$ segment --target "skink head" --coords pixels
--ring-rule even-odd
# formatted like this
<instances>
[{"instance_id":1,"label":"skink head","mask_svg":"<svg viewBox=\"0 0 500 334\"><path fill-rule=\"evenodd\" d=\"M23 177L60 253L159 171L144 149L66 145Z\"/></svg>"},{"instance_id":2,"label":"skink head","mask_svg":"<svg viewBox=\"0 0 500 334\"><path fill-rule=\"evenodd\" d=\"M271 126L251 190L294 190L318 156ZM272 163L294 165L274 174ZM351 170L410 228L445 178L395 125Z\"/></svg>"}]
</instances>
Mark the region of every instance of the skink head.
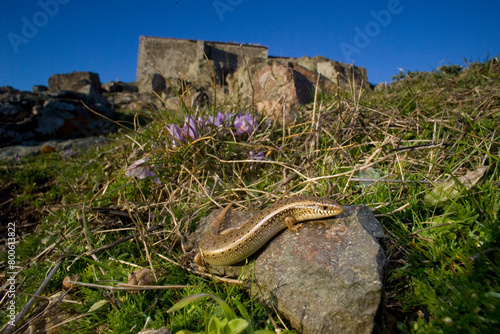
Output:
<instances>
[{"instance_id":1,"label":"skink head","mask_svg":"<svg viewBox=\"0 0 500 334\"><path fill-rule=\"evenodd\" d=\"M335 216L343 212L343 207L333 200L328 198L308 197L301 197L297 198L298 204L297 206L299 209L297 213L299 215L298 220L303 220L318 219Z\"/></svg>"}]
</instances>

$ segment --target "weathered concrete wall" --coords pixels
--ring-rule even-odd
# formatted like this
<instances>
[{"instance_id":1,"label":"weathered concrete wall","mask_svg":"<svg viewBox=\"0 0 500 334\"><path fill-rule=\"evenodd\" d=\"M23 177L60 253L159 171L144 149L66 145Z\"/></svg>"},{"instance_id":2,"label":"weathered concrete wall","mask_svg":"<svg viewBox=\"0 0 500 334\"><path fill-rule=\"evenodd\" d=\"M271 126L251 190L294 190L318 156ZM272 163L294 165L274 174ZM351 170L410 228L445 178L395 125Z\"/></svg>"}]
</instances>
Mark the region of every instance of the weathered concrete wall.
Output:
<instances>
[{"instance_id":1,"label":"weathered concrete wall","mask_svg":"<svg viewBox=\"0 0 500 334\"><path fill-rule=\"evenodd\" d=\"M247 79L248 71L252 76L270 61L278 61L285 64L289 62L302 66L309 70L320 74L327 79L334 85L337 83L337 76L341 86L348 87L353 83L358 86L369 87L366 69L348 64L335 61L321 56L296 58L280 57L268 57L268 47L259 45L216 42L197 40L151 37L141 36L140 41L137 74L137 83L141 93L159 92L168 87L159 73L168 78L174 86L181 86L180 79L196 84L197 88L202 87L206 88L213 85L213 69L215 73L215 79L218 85L233 86L231 91L240 90L251 83ZM247 80L247 84L240 82ZM209 63L205 57L206 53ZM242 91L247 92L247 88ZM161 85L157 84L161 81Z\"/></svg>"},{"instance_id":2,"label":"weathered concrete wall","mask_svg":"<svg viewBox=\"0 0 500 334\"><path fill-rule=\"evenodd\" d=\"M137 73L137 80L140 90L146 90L146 87L151 86L147 82L154 74L160 72L168 78L185 78L190 76L193 72L197 72L199 67L203 66L206 62L204 54L211 60L219 80L223 82L225 77L229 74L235 71L244 64L244 57L267 59L268 55L267 47L255 45L231 43L211 42L200 40L194 40L140 36L140 40Z\"/></svg>"},{"instance_id":3,"label":"weathered concrete wall","mask_svg":"<svg viewBox=\"0 0 500 334\"><path fill-rule=\"evenodd\" d=\"M218 67L227 69L229 73L233 73L237 69L244 65L244 57L266 59L268 58L268 51L266 47L255 45L247 45L232 43L206 42L206 50L208 58L214 61L214 62Z\"/></svg>"},{"instance_id":4,"label":"weathered concrete wall","mask_svg":"<svg viewBox=\"0 0 500 334\"><path fill-rule=\"evenodd\" d=\"M140 36L137 76L137 82L140 82L147 78L148 76L158 72L155 67L167 77L179 77L187 72L189 65L199 59L200 53L203 58L204 45L203 41L174 39L150 37Z\"/></svg>"},{"instance_id":5,"label":"weathered concrete wall","mask_svg":"<svg viewBox=\"0 0 500 334\"><path fill-rule=\"evenodd\" d=\"M360 67L345 63L332 60L322 56L306 57L308 56L300 58L278 57L271 57L275 60L278 60L284 62L289 62L296 63L314 72L316 72L322 75L336 84L337 74L339 75L339 84L342 86L350 85L352 81L358 86L362 86L366 88L370 86L367 76L367 72L364 67Z\"/></svg>"}]
</instances>

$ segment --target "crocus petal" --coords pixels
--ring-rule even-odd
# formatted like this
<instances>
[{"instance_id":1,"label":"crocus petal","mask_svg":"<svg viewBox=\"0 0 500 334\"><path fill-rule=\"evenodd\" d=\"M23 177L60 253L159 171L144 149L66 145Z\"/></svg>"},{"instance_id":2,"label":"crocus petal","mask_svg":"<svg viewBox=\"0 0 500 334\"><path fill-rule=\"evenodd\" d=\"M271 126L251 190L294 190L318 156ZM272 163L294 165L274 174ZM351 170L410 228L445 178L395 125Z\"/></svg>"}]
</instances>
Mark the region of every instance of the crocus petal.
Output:
<instances>
[{"instance_id":1,"label":"crocus petal","mask_svg":"<svg viewBox=\"0 0 500 334\"><path fill-rule=\"evenodd\" d=\"M257 123L256 118L252 117L252 115L248 113L244 114L238 114L235 119L234 122L234 126L236 129L236 133L238 134L242 134L246 133L250 134L254 131L257 126Z\"/></svg>"},{"instance_id":2,"label":"crocus petal","mask_svg":"<svg viewBox=\"0 0 500 334\"><path fill-rule=\"evenodd\" d=\"M160 180L152 170L151 172L150 166L146 164L150 158L146 157L135 162L131 165L129 166L125 172L125 175L129 177L136 177L139 179L143 179L149 177L153 177L154 182L158 184L162 182Z\"/></svg>"},{"instance_id":3,"label":"crocus petal","mask_svg":"<svg viewBox=\"0 0 500 334\"><path fill-rule=\"evenodd\" d=\"M169 125L168 129L170 133L173 137L179 141L184 142L185 142L185 134L183 130L176 124L173 123Z\"/></svg>"},{"instance_id":4,"label":"crocus petal","mask_svg":"<svg viewBox=\"0 0 500 334\"><path fill-rule=\"evenodd\" d=\"M187 115L185 117L185 123L183 129L186 136L188 136L193 140L194 140L198 139L200 135L199 134L197 127L196 121L191 116Z\"/></svg>"},{"instance_id":5,"label":"crocus petal","mask_svg":"<svg viewBox=\"0 0 500 334\"><path fill-rule=\"evenodd\" d=\"M234 115L233 113L228 113L224 114L224 116L225 126L229 127L231 123L231 119L235 116Z\"/></svg>"},{"instance_id":6,"label":"crocus petal","mask_svg":"<svg viewBox=\"0 0 500 334\"><path fill-rule=\"evenodd\" d=\"M265 153L261 152L255 153L252 151L249 152L251 160L270 160L266 157Z\"/></svg>"},{"instance_id":7,"label":"crocus petal","mask_svg":"<svg viewBox=\"0 0 500 334\"><path fill-rule=\"evenodd\" d=\"M225 116L221 111L217 111L215 116L209 115L205 124L213 126L218 127L222 126L225 118Z\"/></svg>"},{"instance_id":8,"label":"crocus petal","mask_svg":"<svg viewBox=\"0 0 500 334\"><path fill-rule=\"evenodd\" d=\"M144 158L135 162L131 165L129 166L125 172L125 175L129 177L132 177L140 175L142 172L143 174L143 170L142 170L145 164L148 160L148 158Z\"/></svg>"}]
</instances>

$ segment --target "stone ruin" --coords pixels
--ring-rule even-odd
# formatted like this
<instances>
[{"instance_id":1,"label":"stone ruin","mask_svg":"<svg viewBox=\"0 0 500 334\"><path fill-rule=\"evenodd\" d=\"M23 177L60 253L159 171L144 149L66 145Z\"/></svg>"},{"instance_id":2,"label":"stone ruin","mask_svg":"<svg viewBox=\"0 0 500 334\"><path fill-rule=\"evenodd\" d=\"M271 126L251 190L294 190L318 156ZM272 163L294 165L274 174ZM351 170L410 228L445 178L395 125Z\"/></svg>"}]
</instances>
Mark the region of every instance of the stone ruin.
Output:
<instances>
[{"instance_id":1,"label":"stone ruin","mask_svg":"<svg viewBox=\"0 0 500 334\"><path fill-rule=\"evenodd\" d=\"M268 51L267 47L256 45L231 43L211 42L200 40L150 37L142 36L140 38L137 72L137 82L141 92L150 93L153 89L151 82L159 74L173 80L183 79L189 82L199 83L205 79L203 83L213 83L212 73L202 73L204 68L211 71L208 65L210 63L214 71L217 84L225 85L227 76L235 72L238 68L242 68L246 59L259 59L264 60L268 58ZM211 74L204 77L200 74Z\"/></svg>"},{"instance_id":2,"label":"stone ruin","mask_svg":"<svg viewBox=\"0 0 500 334\"><path fill-rule=\"evenodd\" d=\"M215 82L217 86L217 102L222 103L228 100L235 101L242 105L256 103L257 110L274 117L280 122L291 123L296 117L300 106L312 100L316 87L320 92L331 91L338 85L345 89L352 89L352 86L369 88L366 69L319 56L298 58L280 57L269 57L267 47L261 45L214 42L194 40L140 36L140 40L136 83L140 93L148 94L157 93L163 101L157 106L176 110L181 103L176 92L190 91L182 100L186 105L195 108L211 102Z\"/></svg>"},{"instance_id":3,"label":"stone ruin","mask_svg":"<svg viewBox=\"0 0 500 334\"><path fill-rule=\"evenodd\" d=\"M113 82L102 84L98 74L90 72L75 72L68 74L55 74L48 79L48 86L36 85L31 92L20 91L8 86L0 87L0 148L15 145L28 145L53 139L68 139L95 136L115 130L112 121L116 111L140 111L149 108L177 110L182 105L177 93L183 93L183 101L189 108L199 108L214 102L214 89L217 88L217 103L231 102L243 106L249 106L277 119L281 123L289 123L294 121L302 105L311 101L315 90L332 92L338 85L349 90L353 86L370 88L365 69L319 56L298 58L270 57L266 46L256 45L140 36L137 81L133 83Z\"/></svg>"}]
</instances>

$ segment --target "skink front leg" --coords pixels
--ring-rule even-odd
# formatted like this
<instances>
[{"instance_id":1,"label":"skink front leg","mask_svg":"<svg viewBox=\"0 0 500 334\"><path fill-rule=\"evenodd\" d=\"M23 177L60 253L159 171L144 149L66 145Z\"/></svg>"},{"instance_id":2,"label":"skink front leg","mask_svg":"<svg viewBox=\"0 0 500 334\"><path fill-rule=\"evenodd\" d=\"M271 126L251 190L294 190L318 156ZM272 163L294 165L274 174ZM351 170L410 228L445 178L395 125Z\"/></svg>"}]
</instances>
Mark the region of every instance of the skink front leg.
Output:
<instances>
[{"instance_id":1,"label":"skink front leg","mask_svg":"<svg viewBox=\"0 0 500 334\"><path fill-rule=\"evenodd\" d=\"M297 221L293 216L286 216L284 222L288 229L294 232L296 232L298 231L298 227L294 225L298 222Z\"/></svg>"}]
</instances>

